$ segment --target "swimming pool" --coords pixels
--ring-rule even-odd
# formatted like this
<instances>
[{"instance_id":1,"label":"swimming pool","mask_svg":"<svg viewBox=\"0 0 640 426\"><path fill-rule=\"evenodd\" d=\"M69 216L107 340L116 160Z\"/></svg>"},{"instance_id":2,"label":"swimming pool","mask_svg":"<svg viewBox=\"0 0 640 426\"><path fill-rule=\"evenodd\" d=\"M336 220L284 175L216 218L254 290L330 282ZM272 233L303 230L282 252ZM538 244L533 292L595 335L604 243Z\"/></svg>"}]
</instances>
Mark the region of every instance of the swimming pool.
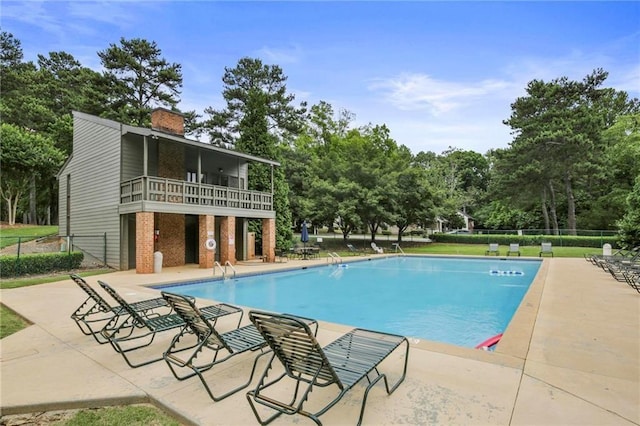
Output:
<instances>
[{"instance_id":1,"label":"swimming pool","mask_svg":"<svg viewBox=\"0 0 640 426\"><path fill-rule=\"evenodd\" d=\"M488 338L505 330L540 267L541 261L531 260L450 258L407 256L382 258L374 260L264 274L227 280L202 281L154 287L163 290L260 309L301 315L325 321L395 333L415 338L438 341L471 348Z\"/></svg>"}]
</instances>

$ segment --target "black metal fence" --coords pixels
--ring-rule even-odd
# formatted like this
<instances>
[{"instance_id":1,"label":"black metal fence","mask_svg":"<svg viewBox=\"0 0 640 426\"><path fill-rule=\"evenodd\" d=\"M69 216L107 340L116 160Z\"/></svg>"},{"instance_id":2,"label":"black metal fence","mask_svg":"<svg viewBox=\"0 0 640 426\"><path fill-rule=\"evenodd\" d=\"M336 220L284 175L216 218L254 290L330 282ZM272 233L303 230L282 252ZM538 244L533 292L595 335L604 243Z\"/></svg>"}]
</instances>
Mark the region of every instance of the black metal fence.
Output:
<instances>
[{"instance_id":1,"label":"black metal fence","mask_svg":"<svg viewBox=\"0 0 640 426\"><path fill-rule=\"evenodd\" d=\"M18 259L22 256L27 254L48 253L54 253L58 252L70 254L75 251L80 251L84 254L84 259L82 263L83 267L107 267L107 233L93 234L81 235L73 234L66 236L61 236L55 235L35 238L27 235L19 236L2 237L2 244L4 247L0 253L4 255L16 255Z\"/></svg>"}]
</instances>

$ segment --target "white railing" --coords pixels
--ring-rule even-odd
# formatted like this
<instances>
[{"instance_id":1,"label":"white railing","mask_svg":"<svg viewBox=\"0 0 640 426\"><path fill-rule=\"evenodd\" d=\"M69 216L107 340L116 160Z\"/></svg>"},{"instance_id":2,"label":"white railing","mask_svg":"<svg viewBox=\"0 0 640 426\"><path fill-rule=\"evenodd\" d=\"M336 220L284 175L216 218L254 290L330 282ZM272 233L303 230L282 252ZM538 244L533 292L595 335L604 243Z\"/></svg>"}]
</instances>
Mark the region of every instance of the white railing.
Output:
<instances>
[{"instance_id":1,"label":"white railing","mask_svg":"<svg viewBox=\"0 0 640 426\"><path fill-rule=\"evenodd\" d=\"M216 273L216 268L219 269L222 275L223 279L225 279L225 271L222 267L218 261L214 261L213 270L213 274L215 277Z\"/></svg>"},{"instance_id":2,"label":"white railing","mask_svg":"<svg viewBox=\"0 0 640 426\"><path fill-rule=\"evenodd\" d=\"M246 190L223 186L203 184L163 178L143 176L121 182L120 204L141 201L148 201L194 205L203 205L215 207L234 208L253 210L273 210L273 196L269 193Z\"/></svg>"},{"instance_id":3,"label":"white railing","mask_svg":"<svg viewBox=\"0 0 640 426\"><path fill-rule=\"evenodd\" d=\"M333 264L334 263L342 263L342 258L335 252L329 252L328 255L327 259Z\"/></svg>"},{"instance_id":4,"label":"white railing","mask_svg":"<svg viewBox=\"0 0 640 426\"><path fill-rule=\"evenodd\" d=\"M395 253L397 253L399 251L403 254L405 254L401 247L400 247L399 243L392 243L392 245L393 245L395 249Z\"/></svg>"},{"instance_id":5,"label":"white railing","mask_svg":"<svg viewBox=\"0 0 640 426\"><path fill-rule=\"evenodd\" d=\"M235 280L236 276L236 270L232 264L227 260L225 263L224 268L224 272L226 276L227 268L228 265L232 270L233 272L233 277Z\"/></svg>"}]
</instances>

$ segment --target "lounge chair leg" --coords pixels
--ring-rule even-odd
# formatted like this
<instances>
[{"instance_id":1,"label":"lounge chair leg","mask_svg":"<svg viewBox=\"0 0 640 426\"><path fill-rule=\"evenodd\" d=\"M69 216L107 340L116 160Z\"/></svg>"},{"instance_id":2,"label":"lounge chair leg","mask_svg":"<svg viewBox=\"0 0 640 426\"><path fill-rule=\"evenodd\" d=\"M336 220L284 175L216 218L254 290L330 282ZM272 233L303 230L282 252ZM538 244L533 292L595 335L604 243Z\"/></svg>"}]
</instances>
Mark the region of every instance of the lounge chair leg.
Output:
<instances>
[{"instance_id":1,"label":"lounge chair leg","mask_svg":"<svg viewBox=\"0 0 640 426\"><path fill-rule=\"evenodd\" d=\"M249 378L246 382L239 386L219 396L214 396L210 388L202 375L199 371L196 371L197 376L198 375L211 399L216 402L220 401L236 393L241 390L246 388L251 382L253 378L257 365L258 361L262 356L271 353L269 352L263 352L256 357L254 361L253 366Z\"/></svg>"}]
</instances>

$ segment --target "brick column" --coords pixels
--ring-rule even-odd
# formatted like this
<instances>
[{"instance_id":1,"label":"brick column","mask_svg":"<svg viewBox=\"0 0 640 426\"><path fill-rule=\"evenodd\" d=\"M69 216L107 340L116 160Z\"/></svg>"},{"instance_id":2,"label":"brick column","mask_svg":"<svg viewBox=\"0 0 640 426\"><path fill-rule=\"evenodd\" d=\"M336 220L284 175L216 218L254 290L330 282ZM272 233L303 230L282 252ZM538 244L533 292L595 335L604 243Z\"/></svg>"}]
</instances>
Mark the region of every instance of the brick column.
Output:
<instances>
[{"instance_id":1,"label":"brick column","mask_svg":"<svg viewBox=\"0 0 640 426\"><path fill-rule=\"evenodd\" d=\"M214 238L215 232L215 217L207 215L199 215L199 238L198 242L199 246L199 268L212 269L215 257L215 250L210 250L206 249L205 242L210 238Z\"/></svg>"},{"instance_id":2,"label":"brick column","mask_svg":"<svg viewBox=\"0 0 640 426\"><path fill-rule=\"evenodd\" d=\"M275 219L262 219L262 247L263 259L267 262L275 262L276 229L276 224Z\"/></svg>"},{"instance_id":3,"label":"brick column","mask_svg":"<svg viewBox=\"0 0 640 426\"><path fill-rule=\"evenodd\" d=\"M163 266L167 267L180 266L185 265L185 216L181 214L158 213L158 219L156 228L160 231L156 247L158 251L163 252Z\"/></svg>"},{"instance_id":4,"label":"brick column","mask_svg":"<svg viewBox=\"0 0 640 426\"><path fill-rule=\"evenodd\" d=\"M235 217L228 216L222 218L220 224L220 241L218 241L218 247L220 254L220 262L223 266L228 260L232 265L236 265L235 246Z\"/></svg>"},{"instance_id":5,"label":"brick column","mask_svg":"<svg viewBox=\"0 0 640 426\"><path fill-rule=\"evenodd\" d=\"M142 274L153 273L154 232L154 212L136 212L136 273Z\"/></svg>"}]
</instances>

